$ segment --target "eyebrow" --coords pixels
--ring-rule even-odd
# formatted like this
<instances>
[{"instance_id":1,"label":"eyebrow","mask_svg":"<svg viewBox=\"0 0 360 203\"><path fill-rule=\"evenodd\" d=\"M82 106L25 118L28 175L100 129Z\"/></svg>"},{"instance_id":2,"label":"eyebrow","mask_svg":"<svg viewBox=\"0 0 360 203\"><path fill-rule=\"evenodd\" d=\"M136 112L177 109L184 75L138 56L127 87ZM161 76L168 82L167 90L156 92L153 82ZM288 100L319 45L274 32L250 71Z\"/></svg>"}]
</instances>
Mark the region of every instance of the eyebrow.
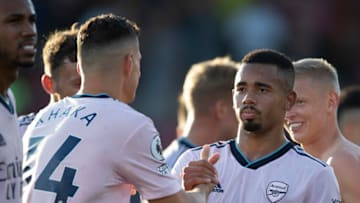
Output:
<instances>
[{"instance_id":1,"label":"eyebrow","mask_svg":"<svg viewBox=\"0 0 360 203\"><path fill-rule=\"evenodd\" d=\"M271 88L272 86L268 84L260 82L255 82L255 86L260 87L262 87ZM246 85L246 82L242 81L241 81L237 83L236 86L236 87Z\"/></svg>"}]
</instances>

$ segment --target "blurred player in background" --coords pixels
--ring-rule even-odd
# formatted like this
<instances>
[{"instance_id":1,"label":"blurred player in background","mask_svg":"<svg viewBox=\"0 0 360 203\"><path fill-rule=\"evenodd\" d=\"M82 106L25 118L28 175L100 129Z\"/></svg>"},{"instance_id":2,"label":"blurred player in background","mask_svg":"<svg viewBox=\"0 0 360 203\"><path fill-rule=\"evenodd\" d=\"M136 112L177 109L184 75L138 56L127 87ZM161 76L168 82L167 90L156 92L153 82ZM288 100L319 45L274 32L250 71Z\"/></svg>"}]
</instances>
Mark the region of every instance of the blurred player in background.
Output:
<instances>
[{"instance_id":1,"label":"blurred player in background","mask_svg":"<svg viewBox=\"0 0 360 203\"><path fill-rule=\"evenodd\" d=\"M341 198L337 182L331 167L309 155L300 148L286 139L284 133L283 124L286 111L290 109L296 99L296 95L293 91L294 75L294 69L291 61L285 55L272 50L262 49L250 52L243 58L235 79L233 93L233 99L234 107L239 124L238 132L236 139L211 145L211 153L216 152L220 154L220 160L215 164L218 174L219 183L209 195L208 203L239 202L244 203L293 202L302 203L325 202L340 202ZM188 161L200 159L199 147L184 153L177 162L173 171L174 175L183 175L185 189L191 189L199 176L202 172L197 165L188 165Z\"/></svg>"},{"instance_id":2,"label":"blurred player in background","mask_svg":"<svg viewBox=\"0 0 360 203\"><path fill-rule=\"evenodd\" d=\"M71 29L56 31L50 34L44 46L42 53L44 68L44 72L41 78L41 83L45 92L50 95L49 105L67 96L72 96L79 90L81 81L80 80L80 76L76 69L76 38L78 29L76 28L77 24L74 24ZM34 112L27 115L23 115L18 118L21 134L23 134L28 126L34 118L36 114Z\"/></svg>"},{"instance_id":3,"label":"blurred player in background","mask_svg":"<svg viewBox=\"0 0 360 203\"><path fill-rule=\"evenodd\" d=\"M194 191L185 193L175 179L168 172L168 168L162 155L161 141L151 119L136 111L128 105L134 100L140 76L140 63L141 57L138 38L139 34L139 29L135 23L125 18L111 14L106 14L91 18L81 26L77 39L78 51L78 65L81 78L81 87L77 95L65 98L41 110L27 129L25 136L40 135L39 139L44 139L38 147L35 158L34 176L31 180L30 185L31 189L24 193L24 202L90 202L94 203L117 202L129 203L133 185L137 188L144 199L148 199L151 203L178 202L206 202L208 194L216 182L215 171L211 164L205 160L197 162L209 169L209 177L213 177L212 181L206 177L205 182L210 183L201 185ZM210 159L212 164L216 161Z\"/></svg>"},{"instance_id":4,"label":"blurred player in background","mask_svg":"<svg viewBox=\"0 0 360 203\"><path fill-rule=\"evenodd\" d=\"M181 96L179 100L179 105L183 105L184 110L187 115L182 117L186 119L182 129L182 135L178 139L173 141L164 151L164 155L167 163L172 167L180 155L186 150L193 147L200 146L222 140L227 140L232 139L236 136L237 126L238 125L232 105L231 90L236 73L238 69L238 65L228 57L219 57L211 60L201 62L193 65L187 73L184 83ZM180 111L179 113L184 113Z\"/></svg>"},{"instance_id":5,"label":"blurred player in background","mask_svg":"<svg viewBox=\"0 0 360 203\"><path fill-rule=\"evenodd\" d=\"M22 147L20 134L17 121L17 115L15 107L15 100L10 88L11 84L17 79L20 67L26 68L34 66L37 36L35 21L35 12L33 4L30 0L0 0L0 90L0 203L21 203L22 177Z\"/></svg>"},{"instance_id":6,"label":"blurred player in background","mask_svg":"<svg viewBox=\"0 0 360 203\"><path fill-rule=\"evenodd\" d=\"M340 131L337 120L337 111L340 99L340 87L336 70L333 66L324 59L314 58L307 58L294 62L296 75L294 89L297 95L297 99L295 104L286 114L286 126L294 140L302 145L305 151L318 158L326 162L333 167L336 176L339 183L341 194L344 202L349 202L351 203L360 202L360 195L358 185L360 181L360 148L346 139Z\"/></svg>"},{"instance_id":7,"label":"blurred player in background","mask_svg":"<svg viewBox=\"0 0 360 203\"><path fill-rule=\"evenodd\" d=\"M49 105L59 101L66 96L72 96L80 89L80 76L76 69L76 45L77 31L76 24L74 24L71 29L56 31L51 34L45 44L42 52L44 67L44 73L41 78L41 82L44 89L50 96L50 100ZM41 139L37 135L29 136L30 134L27 134L28 136L23 136L23 149L24 154L23 165L24 170L23 175L24 182L23 185L25 191L27 189L27 185L30 181L32 171L30 170L34 165L34 158L35 150ZM25 132L26 129L36 115L35 112L27 115L19 117L20 129Z\"/></svg>"},{"instance_id":8,"label":"blurred player in background","mask_svg":"<svg viewBox=\"0 0 360 203\"><path fill-rule=\"evenodd\" d=\"M360 85L349 86L349 87L345 88L341 91L340 102L338 109L338 120L340 129L345 137L354 143L360 146Z\"/></svg>"}]
</instances>

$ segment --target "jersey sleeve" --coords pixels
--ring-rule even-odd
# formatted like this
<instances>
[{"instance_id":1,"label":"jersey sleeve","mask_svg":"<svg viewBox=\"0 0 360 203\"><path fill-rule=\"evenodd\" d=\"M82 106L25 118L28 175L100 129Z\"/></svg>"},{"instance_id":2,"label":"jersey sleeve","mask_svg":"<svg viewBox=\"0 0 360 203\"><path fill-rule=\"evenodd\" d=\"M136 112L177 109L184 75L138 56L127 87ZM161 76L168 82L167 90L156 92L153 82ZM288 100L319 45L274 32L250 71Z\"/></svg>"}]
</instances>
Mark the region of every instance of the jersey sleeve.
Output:
<instances>
[{"instance_id":1,"label":"jersey sleeve","mask_svg":"<svg viewBox=\"0 0 360 203\"><path fill-rule=\"evenodd\" d=\"M139 192L143 199L150 200L165 197L176 193L181 190L181 187L173 176L171 176L169 169L162 154L161 140L159 135L152 122L153 121L147 121L142 124L136 129L134 134L130 136L124 143L123 148L127 150L122 150L121 156L121 162L118 163L118 171L123 178L129 183L134 185Z\"/></svg>"},{"instance_id":2,"label":"jersey sleeve","mask_svg":"<svg viewBox=\"0 0 360 203\"><path fill-rule=\"evenodd\" d=\"M307 190L309 195L306 202L338 202L338 203L342 202L340 193L339 186L334 173L331 167L326 167L315 175L312 179L309 185Z\"/></svg>"}]
</instances>

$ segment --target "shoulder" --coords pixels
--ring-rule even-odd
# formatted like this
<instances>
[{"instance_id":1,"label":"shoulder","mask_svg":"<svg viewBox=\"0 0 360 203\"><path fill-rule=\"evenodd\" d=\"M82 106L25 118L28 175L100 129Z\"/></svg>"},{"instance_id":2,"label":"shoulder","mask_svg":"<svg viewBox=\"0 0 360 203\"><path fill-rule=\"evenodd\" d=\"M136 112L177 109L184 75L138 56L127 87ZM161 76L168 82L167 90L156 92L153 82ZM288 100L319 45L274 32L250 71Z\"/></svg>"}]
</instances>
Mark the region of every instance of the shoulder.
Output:
<instances>
[{"instance_id":1,"label":"shoulder","mask_svg":"<svg viewBox=\"0 0 360 203\"><path fill-rule=\"evenodd\" d=\"M356 145L349 142L343 142L334 152L329 158L328 157L327 163L334 168L335 173L339 179L342 179L348 177L349 181L358 182L360 181L360 147L356 146Z\"/></svg>"},{"instance_id":2,"label":"shoulder","mask_svg":"<svg viewBox=\"0 0 360 203\"><path fill-rule=\"evenodd\" d=\"M321 168L328 167L328 164L304 151L304 149L297 145L295 145L291 148L294 150L292 150L295 155L296 159L296 161L299 161L306 164L306 166L318 168Z\"/></svg>"},{"instance_id":3,"label":"shoulder","mask_svg":"<svg viewBox=\"0 0 360 203\"><path fill-rule=\"evenodd\" d=\"M25 115L22 115L18 117L18 122L20 127L23 126L28 126L34 119L36 115L37 114L33 112Z\"/></svg>"}]
</instances>

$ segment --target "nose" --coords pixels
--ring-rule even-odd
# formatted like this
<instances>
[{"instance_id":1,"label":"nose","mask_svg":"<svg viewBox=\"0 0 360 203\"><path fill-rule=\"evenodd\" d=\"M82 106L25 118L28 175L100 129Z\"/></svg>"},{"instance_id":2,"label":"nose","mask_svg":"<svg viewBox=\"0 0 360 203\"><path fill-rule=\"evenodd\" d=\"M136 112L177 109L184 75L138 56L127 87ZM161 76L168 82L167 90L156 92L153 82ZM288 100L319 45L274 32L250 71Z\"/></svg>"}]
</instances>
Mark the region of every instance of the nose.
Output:
<instances>
[{"instance_id":1,"label":"nose","mask_svg":"<svg viewBox=\"0 0 360 203\"><path fill-rule=\"evenodd\" d=\"M254 105L256 104L256 100L254 96L251 92L247 92L244 96L242 100L242 103L248 105Z\"/></svg>"},{"instance_id":2,"label":"nose","mask_svg":"<svg viewBox=\"0 0 360 203\"><path fill-rule=\"evenodd\" d=\"M22 36L27 37L35 37L37 33L37 31L35 23L31 22L25 22L22 30Z\"/></svg>"}]
</instances>

